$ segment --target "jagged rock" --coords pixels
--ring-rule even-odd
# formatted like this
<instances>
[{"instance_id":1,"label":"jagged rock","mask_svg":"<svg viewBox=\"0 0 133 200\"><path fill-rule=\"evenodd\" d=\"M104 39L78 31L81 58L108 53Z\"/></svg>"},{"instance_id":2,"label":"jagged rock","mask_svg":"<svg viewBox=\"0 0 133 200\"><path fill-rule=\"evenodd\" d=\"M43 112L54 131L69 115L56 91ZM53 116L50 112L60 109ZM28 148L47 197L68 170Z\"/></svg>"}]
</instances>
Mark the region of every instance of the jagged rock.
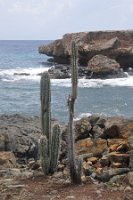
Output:
<instances>
[{"instance_id":1,"label":"jagged rock","mask_svg":"<svg viewBox=\"0 0 133 200\"><path fill-rule=\"evenodd\" d=\"M27 117L19 115L13 115L9 116L7 115L3 115L1 116L0 117L0 150L11 150L15 155L16 159L19 164L23 164L26 163L29 158L38 159L39 155L39 151L38 140L40 138L41 132L40 118L38 117ZM61 126L62 128L65 127L62 122ZM55 123L55 120L52 120L52 123Z\"/></svg>"},{"instance_id":2,"label":"jagged rock","mask_svg":"<svg viewBox=\"0 0 133 200\"><path fill-rule=\"evenodd\" d=\"M76 122L75 123L76 138L76 140L82 139L86 138L90 136L90 131L92 128L92 127L89 121L85 118L82 119Z\"/></svg>"},{"instance_id":3,"label":"jagged rock","mask_svg":"<svg viewBox=\"0 0 133 200\"><path fill-rule=\"evenodd\" d=\"M107 56L116 60L124 70L126 70L130 67L133 66L133 31L99 31L95 32L84 32L68 34L65 34L62 39L58 40L55 41L50 44L43 46L39 47L39 52L47 55L54 58L54 62L63 63L70 63L71 47L71 43L73 39L73 38L77 38L77 42L79 49L79 62L81 65L85 65L87 66L88 61L94 56L98 54L101 54Z\"/></svg>"},{"instance_id":4,"label":"jagged rock","mask_svg":"<svg viewBox=\"0 0 133 200\"><path fill-rule=\"evenodd\" d=\"M90 138L85 138L87 139L84 139L77 141L76 145L74 146L76 146L76 150L78 154L79 155L83 154L92 153L95 155L99 155L103 153L107 147L107 143L106 140L100 139L100 138L95 141Z\"/></svg>"},{"instance_id":5,"label":"jagged rock","mask_svg":"<svg viewBox=\"0 0 133 200\"><path fill-rule=\"evenodd\" d=\"M128 172L129 172L129 168L119 168L117 169L111 169L104 171L102 171L98 174L96 174L96 178L101 181L104 182L108 182L110 179L111 178L114 176L124 174Z\"/></svg>"},{"instance_id":6,"label":"jagged rock","mask_svg":"<svg viewBox=\"0 0 133 200\"><path fill-rule=\"evenodd\" d=\"M57 79L61 79L70 78L70 74L69 69L66 65L66 67L64 66L58 66L60 65L53 67L48 70L50 77L51 78Z\"/></svg>"}]
</instances>

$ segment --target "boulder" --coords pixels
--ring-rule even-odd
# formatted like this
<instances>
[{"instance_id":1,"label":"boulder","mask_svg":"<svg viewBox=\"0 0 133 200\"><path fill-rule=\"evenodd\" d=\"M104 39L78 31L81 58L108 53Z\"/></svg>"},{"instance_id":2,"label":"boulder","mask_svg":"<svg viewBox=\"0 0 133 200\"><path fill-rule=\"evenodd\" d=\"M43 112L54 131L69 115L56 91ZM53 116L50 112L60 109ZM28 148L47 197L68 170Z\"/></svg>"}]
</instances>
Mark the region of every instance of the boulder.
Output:
<instances>
[{"instance_id":1,"label":"boulder","mask_svg":"<svg viewBox=\"0 0 133 200\"><path fill-rule=\"evenodd\" d=\"M120 69L120 67L119 63L114 60L115 59L108 58L108 57L101 54L100 55L96 55L89 60L87 70L88 68L88 70L91 74L91 78L108 78L123 77L121 76L125 77L126 75L124 74L122 69Z\"/></svg>"},{"instance_id":2,"label":"boulder","mask_svg":"<svg viewBox=\"0 0 133 200\"><path fill-rule=\"evenodd\" d=\"M118 63L113 59L108 58L108 57L101 54L100 55L96 55L93 57L92 58L88 63L88 70L95 73L104 72L102 73L106 72L104 73L109 73L113 71L117 71L120 67L119 63Z\"/></svg>"}]
</instances>

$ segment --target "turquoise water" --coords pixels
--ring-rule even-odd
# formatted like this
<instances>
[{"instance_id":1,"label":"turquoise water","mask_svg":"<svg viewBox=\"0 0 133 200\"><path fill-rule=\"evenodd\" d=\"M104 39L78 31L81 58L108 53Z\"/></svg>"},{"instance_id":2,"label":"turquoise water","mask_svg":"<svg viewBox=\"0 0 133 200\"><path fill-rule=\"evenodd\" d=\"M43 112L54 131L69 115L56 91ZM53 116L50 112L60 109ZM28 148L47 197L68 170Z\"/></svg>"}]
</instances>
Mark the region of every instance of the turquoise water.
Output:
<instances>
[{"instance_id":1,"label":"turquoise water","mask_svg":"<svg viewBox=\"0 0 133 200\"><path fill-rule=\"evenodd\" d=\"M39 89L40 76L38 76L39 73L47 70L54 65L46 61L48 57L44 55L40 55L38 52L38 46L45 44L50 42L48 41L0 41L0 114L16 114L16 113L33 116L36 115L40 116L40 98ZM129 117L133 116L133 76L128 76L127 78L117 79L108 79L104 80L96 79L98 80L92 79L93 80L81 79L79 80L78 97L76 104L76 109L75 118L80 118L80 117L94 113L109 115L121 115ZM55 80L51 80L52 100L52 115L53 117L66 122L68 118L67 99L70 92L70 79L60 80ZM29 76L19 75L20 73L25 73ZM14 75L17 73L18 75Z\"/></svg>"}]
</instances>

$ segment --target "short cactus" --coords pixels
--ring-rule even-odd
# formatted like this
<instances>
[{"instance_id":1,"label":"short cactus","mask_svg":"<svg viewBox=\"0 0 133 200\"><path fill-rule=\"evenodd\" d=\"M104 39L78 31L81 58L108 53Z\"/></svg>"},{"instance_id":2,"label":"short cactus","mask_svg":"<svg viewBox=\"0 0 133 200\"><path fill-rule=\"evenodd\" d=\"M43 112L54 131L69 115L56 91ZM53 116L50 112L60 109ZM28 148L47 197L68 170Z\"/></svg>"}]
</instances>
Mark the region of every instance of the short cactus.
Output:
<instances>
[{"instance_id":1,"label":"short cactus","mask_svg":"<svg viewBox=\"0 0 133 200\"><path fill-rule=\"evenodd\" d=\"M41 109L41 119L42 135L40 139L40 151L42 166L43 171L45 175L49 174L50 173L54 173L56 170L59 152L60 134L60 126L57 124L56 123L53 127L53 131L51 133L51 96L50 81L49 74L46 72L44 72L41 77L40 88Z\"/></svg>"}]
</instances>

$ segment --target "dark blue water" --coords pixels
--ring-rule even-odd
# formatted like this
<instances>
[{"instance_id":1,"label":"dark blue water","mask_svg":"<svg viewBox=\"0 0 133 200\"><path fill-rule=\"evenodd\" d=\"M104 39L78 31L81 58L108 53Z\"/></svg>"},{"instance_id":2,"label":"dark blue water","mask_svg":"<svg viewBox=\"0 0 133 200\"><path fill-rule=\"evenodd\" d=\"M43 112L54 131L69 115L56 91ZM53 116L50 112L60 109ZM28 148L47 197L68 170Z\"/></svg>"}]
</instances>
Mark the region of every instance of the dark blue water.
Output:
<instances>
[{"instance_id":1,"label":"dark blue water","mask_svg":"<svg viewBox=\"0 0 133 200\"><path fill-rule=\"evenodd\" d=\"M0 114L15 114L17 113L32 116L36 115L40 116L40 101L39 97L40 87L39 85L40 79L39 73L48 69L52 64L47 61L47 56L38 53L38 48L40 45L49 43L51 41L0 41ZM121 115L129 117L133 117L133 77L129 77L120 79L94 80L96 79L90 80L83 79L79 80L78 98L76 104L76 110L75 117L82 117L82 116L94 113L109 115ZM68 117L67 100L68 95L70 92L70 79L64 80L51 80L52 100L52 116L62 121L67 121ZM28 76L23 75L19 75L21 73L27 73ZM19 73L16 76L15 73Z\"/></svg>"}]
</instances>

